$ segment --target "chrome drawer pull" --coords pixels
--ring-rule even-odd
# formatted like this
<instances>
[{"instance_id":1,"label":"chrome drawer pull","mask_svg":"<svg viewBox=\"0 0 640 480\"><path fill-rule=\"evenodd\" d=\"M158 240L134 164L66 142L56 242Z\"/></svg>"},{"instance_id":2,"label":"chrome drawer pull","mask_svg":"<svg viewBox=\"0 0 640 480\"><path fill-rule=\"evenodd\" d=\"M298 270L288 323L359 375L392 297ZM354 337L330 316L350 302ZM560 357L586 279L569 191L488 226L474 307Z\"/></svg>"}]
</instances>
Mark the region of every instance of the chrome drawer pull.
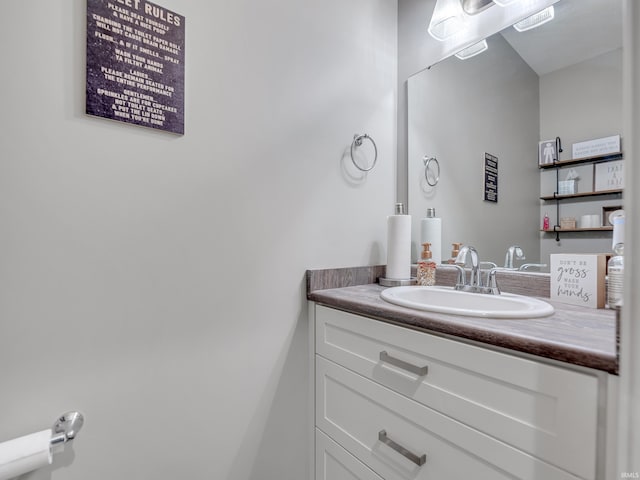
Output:
<instances>
[{"instance_id":1,"label":"chrome drawer pull","mask_svg":"<svg viewBox=\"0 0 640 480\"><path fill-rule=\"evenodd\" d=\"M391 364L405 370L415 374L419 376L423 376L427 375L428 371L428 366L419 367L394 357L390 356L386 351L381 351L379 357L379 359L384 362Z\"/></svg>"},{"instance_id":2,"label":"chrome drawer pull","mask_svg":"<svg viewBox=\"0 0 640 480\"><path fill-rule=\"evenodd\" d=\"M426 454L419 456L411 452L389 438L385 430L381 430L378 437L380 441L402 455L409 460L414 463L418 466L423 466L426 462Z\"/></svg>"}]
</instances>

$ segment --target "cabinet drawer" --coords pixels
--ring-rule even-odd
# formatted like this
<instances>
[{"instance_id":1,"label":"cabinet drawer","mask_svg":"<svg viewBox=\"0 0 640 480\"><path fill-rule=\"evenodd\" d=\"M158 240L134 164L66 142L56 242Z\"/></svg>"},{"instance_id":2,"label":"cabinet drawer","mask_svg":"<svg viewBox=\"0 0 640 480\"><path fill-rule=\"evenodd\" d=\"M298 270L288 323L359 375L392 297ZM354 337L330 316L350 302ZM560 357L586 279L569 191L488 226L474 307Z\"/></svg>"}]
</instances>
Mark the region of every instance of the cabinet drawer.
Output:
<instances>
[{"instance_id":1,"label":"cabinet drawer","mask_svg":"<svg viewBox=\"0 0 640 480\"><path fill-rule=\"evenodd\" d=\"M576 480L575 476L529 455L405 397L321 357L316 355L316 426L386 480L411 478L417 480L471 478L478 480L497 480L518 478L524 480Z\"/></svg>"},{"instance_id":2,"label":"cabinet drawer","mask_svg":"<svg viewBox=\"0 0 640 480\"><path fill-rule=\"evenodd\" d=\"M508 444L587 479L595 479L598 396L598 379L594 376L536 362L320 306L316 306L316 353L381 384L419 403ZM412 369L412 365L427 372Z\"/></svg>"},{"instance_id":3,"label":"cabinet drawer","mask_svg":"<svg viewBox=\"0 0 640 480\"><path fill-rule=\"evenodd\" d=\"M369 468L359 461L321 431L316 428L316 467L315 480L385 480L376 474Z\"/></svg>"}]
</instances>

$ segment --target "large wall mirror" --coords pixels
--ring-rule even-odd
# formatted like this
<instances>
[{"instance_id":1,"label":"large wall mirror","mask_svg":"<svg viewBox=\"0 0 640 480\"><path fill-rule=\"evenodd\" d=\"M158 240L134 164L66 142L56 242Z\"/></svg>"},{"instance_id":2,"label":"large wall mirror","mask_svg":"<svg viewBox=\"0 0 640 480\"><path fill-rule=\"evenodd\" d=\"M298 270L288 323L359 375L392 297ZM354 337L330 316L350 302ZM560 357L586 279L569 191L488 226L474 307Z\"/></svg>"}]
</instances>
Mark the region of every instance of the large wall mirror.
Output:
<instances>
[{"instance_id":1,"label":"large wall mirror","mask_svg":"<svg viewBox=\"0 0 640 480\"><path fill-rule=\"evenodd\" d=\"M476 246L482 259L503 266L508 247L518 244L527 258L517 263L549 264L549 255L553 253L609 252L611 248L611 231L566 232L556 241L556 235L541 232L545 212L556 224L556 203L539 199L557 189L555 171L538 169L538 142L561 137L563 149L559 160L571 159L572 143L622 134L622 0L561 0L554 5L554 20L534 29L521 33L510 27L487 39L488 50L465 61L453 56L410 77L408 81L408 188L409 210L413 219L413 253L415 261L420 250L420 222L429 208L435 208L437 217L442 218L442 258L449 258L453 242ZM581 219L582 215L602 215L605 210L622 205L621 194L584 198L560 204L560 217ZM497 202L485 200L485 155L498 159ZM587 192L593 189L593 165L575 167L578 177L577 192ZM425 174L425 158L436 157L440 167L439 181L433 187ZM569 173L561 170L562 180Z\"/></svg>"}]
</instances>

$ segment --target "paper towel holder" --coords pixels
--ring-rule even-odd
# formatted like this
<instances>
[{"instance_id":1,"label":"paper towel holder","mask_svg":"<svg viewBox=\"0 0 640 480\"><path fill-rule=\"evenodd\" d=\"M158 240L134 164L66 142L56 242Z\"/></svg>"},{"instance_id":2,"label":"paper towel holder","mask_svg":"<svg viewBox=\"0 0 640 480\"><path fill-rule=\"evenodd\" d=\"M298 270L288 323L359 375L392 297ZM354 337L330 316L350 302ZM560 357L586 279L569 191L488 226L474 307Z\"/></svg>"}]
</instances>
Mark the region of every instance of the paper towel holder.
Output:
<instances>
[{"instance_id":1,"label":"paper towel holder","mask_svg":"<svg viewBox=\"0 0 640 480\"><path fill-rule=\"evenodd\" d=\"M51 445L54 446L64 444L74 439L78 432L82 427L84 423L84 416L79 412L73 410L62 415L57 419L52 428L52 432Z\"/></svg>"}]
</instances>

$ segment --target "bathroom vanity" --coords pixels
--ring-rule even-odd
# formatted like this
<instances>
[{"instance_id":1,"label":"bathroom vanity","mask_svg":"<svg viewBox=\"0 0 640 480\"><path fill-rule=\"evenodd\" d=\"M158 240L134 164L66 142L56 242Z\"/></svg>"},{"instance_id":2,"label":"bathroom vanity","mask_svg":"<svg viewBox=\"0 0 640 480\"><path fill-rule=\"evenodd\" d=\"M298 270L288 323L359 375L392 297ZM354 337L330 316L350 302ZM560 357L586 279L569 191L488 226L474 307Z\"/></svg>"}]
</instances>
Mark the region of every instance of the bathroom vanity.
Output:
<instances>
[{"instance_id":1,"label":"bathroom vanity","mask_svg":"<svg viewBox=\"0 0 640 480\"><path fill-rule=\"evenodd\" d=\"M316 480L369 479L399 480L404 479L593 479L616 478L613 469L615 402L617 379L615 312L552 303L556 310L552 316L539 319L488 319L423 312L386 303L379 297L383 288L375 284L350 273L347 282L334 282L336 288L315 288L312 271L308 275L314 384L314 465Z\"/></svg>"}]
</instances>

